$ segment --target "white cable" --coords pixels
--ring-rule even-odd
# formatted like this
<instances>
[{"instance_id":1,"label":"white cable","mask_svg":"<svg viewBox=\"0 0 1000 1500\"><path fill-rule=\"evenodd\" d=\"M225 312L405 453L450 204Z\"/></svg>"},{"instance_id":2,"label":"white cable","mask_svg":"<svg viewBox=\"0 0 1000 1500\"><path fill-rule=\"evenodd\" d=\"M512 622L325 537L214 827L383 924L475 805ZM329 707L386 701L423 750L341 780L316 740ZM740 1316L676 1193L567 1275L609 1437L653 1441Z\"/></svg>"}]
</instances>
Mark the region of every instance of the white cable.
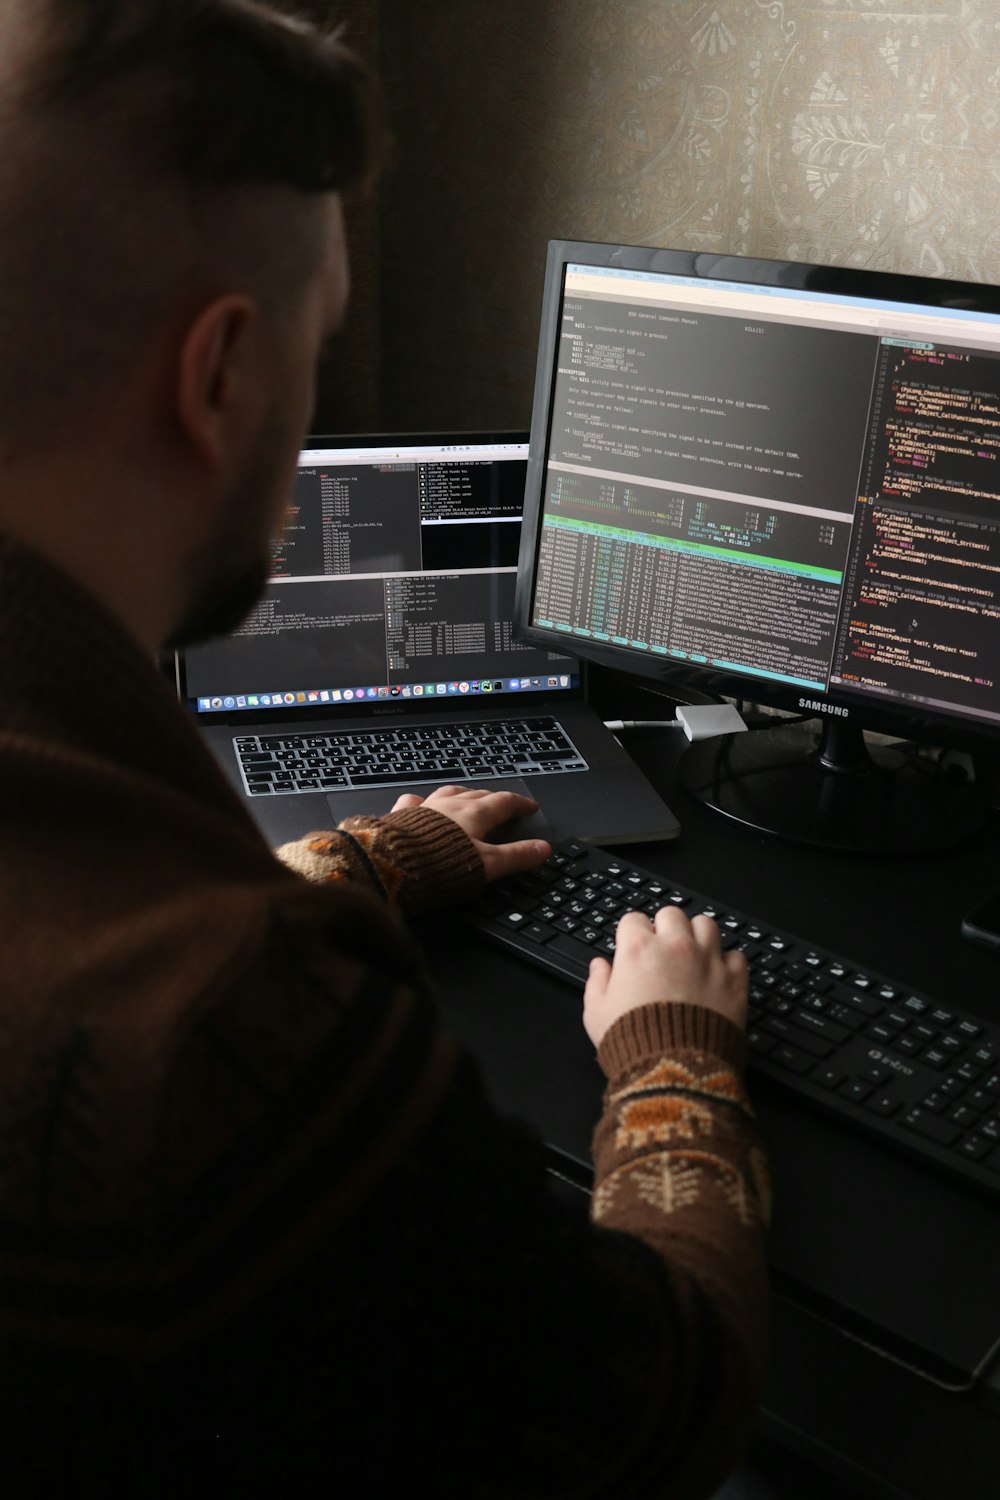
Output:
<instances>
[{"instance_id":1,"label":"white cable","mask_svg":"<svg viewBox=\"0 0 1000 1500\"><path fill-rule=\"evenodd\" d=\"M731 704L705 706L678 705L676 719L669 721L605 721L607 728L612 731L642 728L682 728L688 739L692 741L745 731L748 727L739 713Z\"/></svg>"},{"instance_id":2,"label":"white cable","mask_svg":"<svg viewBox=\"0 0 1000 1500\"><path fill-rule=\"evenodd\" d=\"M625 730L648 728L680 729L684 727L679 718L668 721L638 721L632 720L626 721L618 720L604 721L606 728L613 732Z\"/></svg>"}]
</instances>

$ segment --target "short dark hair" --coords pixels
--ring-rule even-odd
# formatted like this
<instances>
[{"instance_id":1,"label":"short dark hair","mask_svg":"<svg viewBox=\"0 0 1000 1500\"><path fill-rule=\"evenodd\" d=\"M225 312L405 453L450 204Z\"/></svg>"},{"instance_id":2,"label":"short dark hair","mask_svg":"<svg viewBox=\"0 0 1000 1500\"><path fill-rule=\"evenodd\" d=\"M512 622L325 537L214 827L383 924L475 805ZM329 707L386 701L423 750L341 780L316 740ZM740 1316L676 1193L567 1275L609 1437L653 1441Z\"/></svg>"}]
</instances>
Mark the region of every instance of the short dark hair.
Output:
<instances>
[{"instance_id":1,"label":"short dark hair","mask_svg":"<svg viewBox=\"0 0 1000 1500\"><path fill-rule=\"evenodd\" d=\"M326 30L255 0L47 0L57 40L35 85L40 103L112 109L116 96L128 95L128 119L143 148L165 171L180 173L195 189L247 185L281 185L309 193L336 192L373 179L381 164L386 142L381 92L373 76L342 42L340 30Z\"/></svg>"},{"instance_id":2,"label":"short dark hair","mask_svg":"<svg viewBox=\"0 0 1000 1500\"><path fill-rule=\"evenodd\" d=\"M260 0L31 0L14 7L0 0L0 108L5 142L0 164L0 434L62 430L126 382L147 337L189 280L192 296L223 274L233 274L280 318L318 252L321 196L368 185L381 167L387 142L381 92L373 75L343 43L340 32L291 16ZM254 214L245 242L241 238L244 212ZM198 260L192 247L200 235L205 256Z\"/></svg>"}]
</instances>

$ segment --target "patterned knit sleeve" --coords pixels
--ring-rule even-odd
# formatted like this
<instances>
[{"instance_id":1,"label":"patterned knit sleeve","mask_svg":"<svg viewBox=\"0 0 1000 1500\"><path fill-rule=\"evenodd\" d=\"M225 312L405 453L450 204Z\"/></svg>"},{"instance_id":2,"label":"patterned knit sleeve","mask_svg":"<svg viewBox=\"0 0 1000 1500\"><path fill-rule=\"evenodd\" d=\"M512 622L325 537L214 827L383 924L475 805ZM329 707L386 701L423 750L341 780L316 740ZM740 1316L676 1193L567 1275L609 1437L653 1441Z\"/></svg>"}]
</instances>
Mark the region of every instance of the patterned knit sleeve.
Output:
<instances>
[{"instance_id":1,"label":"patterned knit sleeve","mask_svg":"<svg viewBox=\"0 0 1000 1500\"><path fill-rule=\"evenodd\" d=\"M674 1347L683 1351L686 1374L674 1412L691 1454L705 1451L696 1434L705 1423L720 1433L744 1427L760 1394L766 1346L766 1289L765 1234L770 1218L770 1178L742 1082L744 1037L725 1017L693 1005L644 1005L620 1018L604 1037L597 1056L608 1078L603 1114L593 1140L596 1175L591 1214L596 1225L633 1234L657 1254L666 1273L679 1334ZM678 1470L677 1493L688 1493Z\"/></svg>"},{"instance_id":2,"label":"patterned knit sleeve","mask_svg":"<svg viewBox=\"0 0 1000 1500\"><path fill-rule=\"evenodd\" d=\"M361 884L411 914L475 899L485 885L482 861L471 840L455 822L432 809L418 808L375 817L355 817L346 820L333 830L313 833L274 851L285 865L314 883L329 885Z\"/></svg>"}]
</instances>

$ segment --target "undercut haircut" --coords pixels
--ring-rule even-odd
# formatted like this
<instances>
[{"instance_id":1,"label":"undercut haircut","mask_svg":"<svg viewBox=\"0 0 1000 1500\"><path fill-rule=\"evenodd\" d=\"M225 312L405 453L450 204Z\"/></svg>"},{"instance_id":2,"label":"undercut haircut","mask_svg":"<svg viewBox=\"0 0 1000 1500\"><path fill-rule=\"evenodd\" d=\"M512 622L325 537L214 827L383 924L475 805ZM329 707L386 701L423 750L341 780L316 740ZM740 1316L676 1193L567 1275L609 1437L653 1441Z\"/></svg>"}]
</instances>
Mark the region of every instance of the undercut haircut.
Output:
<instances>
[{"instance_id":1,"label":"undercut haircut","mask_svg":"<svg viewBox=\"0 0 1000 1500\"><path fill-rule=\"evenodd\" d=\"M323 195L369 187L383 165L387 144L381 91L374 77L334 31L276 9L260 0L3 0L0 21L0 435L28 440L82 414L127 380L142 349L170 307L221 288L228 273L275 309L295 293L311 263Z\"/></svg>"},{"instance_id":2,"label":"undercut haircut","mask_svg":"<svg viewBox=\"0 0 1000 1500\"><path fill-rule=\"evenodd\" d=\"M118 121L165 171L178 173L194 188L260 184L283 185L309 194L344 190L375 177L384 143L380 94L370 74L333 33L254 0L41 0L41 8L50 11L54 44L35 89L38 101L75 110L114 108L116 96L128 101L129 116Z\"/></svg>"}]
</instances>

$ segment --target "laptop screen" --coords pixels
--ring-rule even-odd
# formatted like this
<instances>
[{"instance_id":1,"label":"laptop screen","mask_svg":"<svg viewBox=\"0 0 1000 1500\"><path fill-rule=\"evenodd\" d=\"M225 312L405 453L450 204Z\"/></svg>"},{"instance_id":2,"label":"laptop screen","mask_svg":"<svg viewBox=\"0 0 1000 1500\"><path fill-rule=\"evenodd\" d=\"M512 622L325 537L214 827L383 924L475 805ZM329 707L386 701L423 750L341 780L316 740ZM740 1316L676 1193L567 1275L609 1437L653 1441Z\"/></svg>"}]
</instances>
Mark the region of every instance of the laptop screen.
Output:
<instances>
[{"instance_id":1,"label":"laptop screen","mask_svg":"<svg viewBox=\"0 0 1000 1500\"><path fill-rule=\"evenodd\" d=\"M271 579L261 600L233 635L184 651L178 661L180 693L194 713L203 716L345 708L380 699L421 701L566 691L580 685L575 660L513 639L514 596L528 445L518 434L493 437L313 439L300 455L287 528L273 548Z\"/></svg>"}]
</instances>

